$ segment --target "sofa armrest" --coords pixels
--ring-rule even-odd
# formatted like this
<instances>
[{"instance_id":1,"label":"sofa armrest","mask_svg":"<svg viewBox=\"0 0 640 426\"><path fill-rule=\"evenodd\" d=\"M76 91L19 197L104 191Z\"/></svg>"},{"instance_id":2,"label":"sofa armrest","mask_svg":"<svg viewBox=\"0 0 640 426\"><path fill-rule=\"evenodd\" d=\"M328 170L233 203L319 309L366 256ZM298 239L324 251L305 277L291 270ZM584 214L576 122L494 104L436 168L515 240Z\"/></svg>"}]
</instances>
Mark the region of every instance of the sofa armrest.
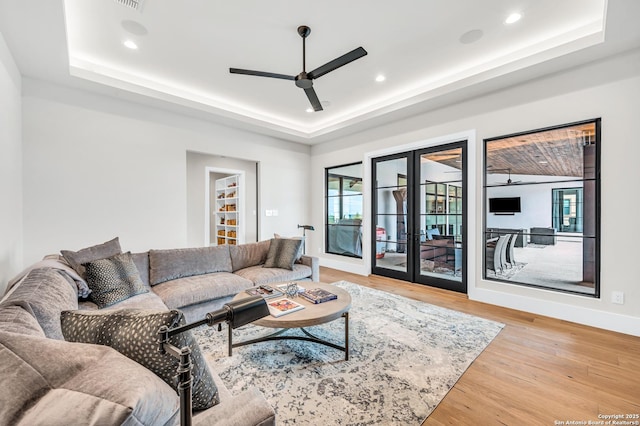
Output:
<instances>
[{"instance_id":1,"label":"sofa armrest","mask_svg":"<svg viewBox=\"0 0 640 426\"><path fill-rule=\"evenodd\" d=\"M196 413L193 418L193 422L194 426L214 425L219 426L270 426L275 425L275 412L259 390L255 388L250 388L234 397L230 398L224 399L218 404L206 410Z\"/></svg>"},{"instance_id":2,"label":"sofa armrest","mask_svg":"<svg viewBox=\"0 0 640 426\"><path fill-rule=\"evenodd\" d=\"M311 281L318 282L319 280L319 258L312 256L302 255L299 261L299 263L309 266L312 270Z\"/></svg>"}]
</instances>

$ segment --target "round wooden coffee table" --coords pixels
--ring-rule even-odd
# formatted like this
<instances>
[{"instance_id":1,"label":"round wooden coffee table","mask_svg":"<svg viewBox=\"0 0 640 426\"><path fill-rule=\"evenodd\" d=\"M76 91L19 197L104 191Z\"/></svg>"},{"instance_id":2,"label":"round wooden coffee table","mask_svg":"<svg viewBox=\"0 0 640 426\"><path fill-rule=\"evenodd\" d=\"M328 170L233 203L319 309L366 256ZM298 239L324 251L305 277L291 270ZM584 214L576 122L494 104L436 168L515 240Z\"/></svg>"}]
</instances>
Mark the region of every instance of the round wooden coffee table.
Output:
<instances>
[{"instance_id":1,"label":"round wooden coffee table","mask_svg":"<svg viewBox=\"0 0 640 426\"><path fill-rule=\"evenodd\" d=\"M298 284L306 289L321 288L337 295L337 299L318 304L314 304L299 296L291 299L305 306L305 308L279 317L274 317L270 315L255 321L251 323L263 327L281 329L276 332L263 337L240 342L233 342L232 328L228 326L228 352L231 357L233 348L266 341L279 340L302 340L320 344L340 350L345 351L345 360L349 360L349 311L351 304L351 297L349 293L340 287L323 283L313 282L299 282ZM305 327L323 324L336 320L340 317L344 318L345 339L344 346L339 345L319 338L310 333ZM298 327L306 336L294 336L282 335L285 331ZM238 300L250 296L243 292L236 295L233 300ZM282 283L269 284L274 287Z\"/></svg>"}]
</instances>

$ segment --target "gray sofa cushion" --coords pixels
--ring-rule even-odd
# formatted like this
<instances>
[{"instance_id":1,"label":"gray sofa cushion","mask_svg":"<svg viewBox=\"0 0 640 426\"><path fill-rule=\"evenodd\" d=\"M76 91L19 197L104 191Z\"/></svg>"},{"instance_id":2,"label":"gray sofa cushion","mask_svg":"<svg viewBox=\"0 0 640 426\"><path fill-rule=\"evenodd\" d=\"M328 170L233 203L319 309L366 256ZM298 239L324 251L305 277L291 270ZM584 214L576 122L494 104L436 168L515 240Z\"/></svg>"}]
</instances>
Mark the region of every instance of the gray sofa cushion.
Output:
<instances>
[{"instance_id":1,"label":"gray sofa cushion","mask_svg":"<svg viewBox=\"0 0 640 426\"><path fill-rule=\"evenodd\" d=\"M232 268L231 259L229 253L229 249L227 245L220 246L195 248L160 250L149 250L150 282L152 286L164 282L180 278L217 272L231 272Z\"/></svg>"},{"instance_id":2,"label":"gray sofa cushion","mask_svg":"<svg viewBox=\"0 0 640 426\"><path fill-rule=\"evenodd\" d=\"M235 294L253 286L252 282L235 274L223 272L209 274L182 278L159 284L153 287L151 291L155 292L170 309L175 309Z\"/></svg>"},{"instance_id":3,"label":"gray sofa cushion","mask_svg":"<svg viewBox=\"0 0 640 426\"><path fill-rule=\"evenodd\" d=\"M236 271L235 274L248 280L250 280L256 285L276 283L278 282L298 280L310 278L312 274L312 269L308 266L301 264L294 264L292 270L276 268L264 268L261 266L255 266Z\"/></svg>"},{"instance_id":4,"label":"gray sofa cushion","mask_svg":"<svg viewBox=\"0 0 640 426\"><path fill-rule=\"evenodd\" d=\"M82 249L78 251L61 250L61 253L64 258L75 271L84 279L86 278L84 268L81 264L97 260L102 259L122 253L118 237L104 243Z\"/></svg>"},{"instance_id":5,"label":"gray sofa cushion","mask_svg":"<svg viewBox=\"0 0 640 426\"><path fill-rule=\"evenodd\" d=\"M141 253L132 253L132 258L138 270L140 278L144 284L148 286L150 285L149 280L149 252L143 252Z\"/></svg>"},{"instance_id":6,"label":"gray sofa cushion","mask_svg":"<svg viewBox=\"0 0 640 426\"><path fill-rule=\"evenodd\" d=\"M179 413L179 401L175 391L151 372L108 347L67 342L0 331L0 377L9 379L8 383L0 387L0 424L32 426L81 425L87 424L104 425L155 425L176 424Z\"/></svg>"},{"instance_id":7,"label":"gray sofa cushion","mask_svg":"<svg viewBox=\"0 0 640 426\"><path fill-rule=\"evenodd\" d=\"M255 388L249 388L236 396L232 403L226 403L223 399L221 404L213 409L194 414L193 422L194 426L211 426L209 425L224 426L253 425L258 426L276 426L275 419L276 415L274 410L265 399L261 392ZM243 409L238 409L238 407L243 407Z\"/></svg>"},{"instance_id":8,"label":"gray sofa cushion","mask_svg":"<svg viewBox=\"0 0 640 426\"><path fill-rule=\"evenodd\" d=\"M271 241L268 253L264 265L265 268L280 268L293 270L293 263L297 260L299 251L303 240L295 239L274 238Z\"/></svg>"},{"instance_id":9,"label":"gray sofa cushion","mask_svg":"<svg viewBox=\"0 0 640 426\"><path fill-rule=\"evenodd\" d=\"M136 266L132 259L131 253L129 252L106 258L84 263L85 271L87 279L87 283L91 291L89 298L101 308L113 305L117 303L139 294L149 292L148 287L144 285L140 277Z\"/></svg>"},{"instance_id":10,"label":"gray sofa cushion","mask_svg":"<svg viewBox=\"0 0 640 426\"><path fill-rule=\"evenodd\" d=\"M270 244L270 240L260 241L260 242L237 245L230 245L229 248L232 265L232 272L252 266L263 264L265 261Z\"/></svg>"},{"instance_id":11,"label":"gray sofa cushion","mask_svg":"<svg viewBox=\"0 0 640 426\"><path fill-rule=\"evenodd\" d=\"M45 336L43 331L29 305L25 303L16 302L16 304L11 306L6 306L0 307L0 331L36 336L44 338Z\"/></svg>"},{"instance_id":12,"label":"gray sofa cushion","mask_svg":"<svg viewBox=\"0 0 640 426\"><path fill-rule=\"evenodd\" d=\"M66 279L60 271L48 268L33 269L11 294L1 303L0 307L7 306L21 306L30 309L47 337L59 340L63 340L60 324L60 312L64 310L72 310L78 308L77 295L77 287Z\"/></svg>"},{"instance_id":13,"label":"gray sofa cushion","mask_svg":"<svg viewBox=\"0 0 640 426\"><path fill-rule=\"evenodd\" d=\"M140 294L129 298L114 305L102 309L105 310L110 310L132 308L155 310L166 310L167 307L159 296L152 291ZM83 310L99 310L98 306L94 303L90 301L80 301L78 304L78 309Z\"/></svg>"},{"instance_id":14,"label":"gray sofa cushion","mask_svg":"<svg viewBox=\"0 0 640 426\"><path fill-rule=\"evenodd\" d=\"M175 378L179 360L168 354L163 354L158 351L158 331L161 326L172 328L185 324L183 315L178 311L152 311L136 309L124 309L109 311L64 311L61 318L63 334L68 341L99 344L109 346L153 372L168 384L177 388ZM218 392L197 342L189 331L170 337L169 342L178 348L187 346L191 349L192 371L193 378L192 405L194 410L206 409L220 402Z\"/></svg>"}]
</instances>

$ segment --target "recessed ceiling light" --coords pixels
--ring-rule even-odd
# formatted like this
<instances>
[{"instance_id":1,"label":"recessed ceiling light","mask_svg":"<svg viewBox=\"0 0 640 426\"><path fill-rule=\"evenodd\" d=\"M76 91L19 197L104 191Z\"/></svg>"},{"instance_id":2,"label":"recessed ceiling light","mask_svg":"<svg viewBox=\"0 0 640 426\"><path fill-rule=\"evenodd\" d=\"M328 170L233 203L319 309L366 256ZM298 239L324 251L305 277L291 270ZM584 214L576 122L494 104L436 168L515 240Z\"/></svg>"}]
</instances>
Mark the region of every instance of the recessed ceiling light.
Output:
<instances>
[{"instance_id":1,"label":"recessed ceiling light","mask_svg":"<svg viewBox=\"0 0 640 426\"><path fill-rule=\"evenodd\" d=\"M522 15L521 14L516 12L517 13L513 13L508 16L505 21L505 24L512 24L518 21L522 18Z\"/></svg>"},{"instance_id":2,"label":"recessed ceiling light","mask_svg":"<svg viewBox=\"0 0 640 426\"><path fill-rule=\"evenodd\" d=\"M315 111L314 110L312 107L308 107L306 110L307 113L311 113Z\"/></svg>"},{"instance_id":3,"label":"recessed ceiling light","mask_svg":"<svg viewBox=\"0 0 640 426\"><path fill-rule=\"evenodd\" d=\"M386 77L384 75L380 74L376 76L375 81L378 82L382 82L386 80Z\"/></svg>"},{"instance_id":4,"label":"recessed ceiling light","mask_svg":"<svg viewBox=\"0 0 640 426\"><path fill-rule=\"evenodd\" d=\"M138 49L138 47L136 43L131 40L127 40L124 42L124 46L130 49L134 50Z\"/></svg>"}]
</instances>

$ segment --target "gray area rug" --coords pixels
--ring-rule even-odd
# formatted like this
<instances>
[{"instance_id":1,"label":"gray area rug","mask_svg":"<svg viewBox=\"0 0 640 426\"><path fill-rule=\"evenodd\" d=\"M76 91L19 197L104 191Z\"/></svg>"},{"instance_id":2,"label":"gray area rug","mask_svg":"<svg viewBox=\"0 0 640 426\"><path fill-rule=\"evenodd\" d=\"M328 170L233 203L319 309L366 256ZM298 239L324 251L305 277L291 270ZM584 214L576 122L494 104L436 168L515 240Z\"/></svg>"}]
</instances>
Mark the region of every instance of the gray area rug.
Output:
<instances>
[{"instance_id":1,"label":"gray area rug","mask_svg":"<svg viewBox=\"0 0 640 426\"><path fill-rule=\"evenodd\" d=\"M276 411L278 424L327 425L420 425L444 397L474 360L503 328L502 324L347 282L342 281L334 284L347 290L353 299L350 311L350 361L345 361L343 352L310 342L292 341L267 342L236 348L232 357L227 357L227 331L218 332L215 328L201 327L193 331L213 367L234 395L251 386L259 388ZM316 335L342 345L344 341L344 319L339 319L331 323L309 328ZM267 334L273 330L250 325L234 331L234 341ZM298 329L288 333L301 333Z\"/></svg>"}]
</instances>

